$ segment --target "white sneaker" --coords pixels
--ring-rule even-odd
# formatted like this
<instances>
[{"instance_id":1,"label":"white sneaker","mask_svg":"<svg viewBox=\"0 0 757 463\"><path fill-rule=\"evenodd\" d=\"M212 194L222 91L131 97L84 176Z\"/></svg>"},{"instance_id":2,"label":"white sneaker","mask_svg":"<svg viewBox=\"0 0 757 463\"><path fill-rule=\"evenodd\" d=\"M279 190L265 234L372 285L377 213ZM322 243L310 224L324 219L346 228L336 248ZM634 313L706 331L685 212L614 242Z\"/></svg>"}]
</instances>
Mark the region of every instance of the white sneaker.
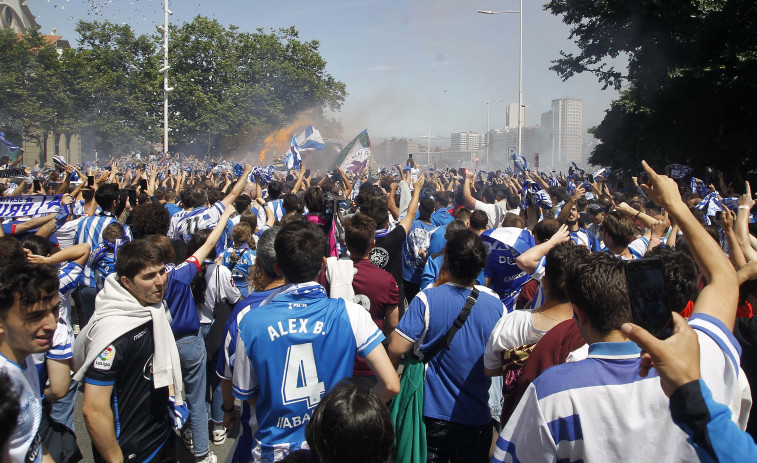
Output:
<instances>
[{"instance_id":1,"label":"white sneaker","mask_svg":"<svg viewBox=\"0 0 757 463\"><path fill-rule=\"evenodd\" d=\"M209 452L204 458L200 459L196 459L196 463L217 463L217 459L216 455L211 452Z\"/></svg>"},{"instance_id":2,"label":"white sneaker","mask_svg":"<svg viewBox=\"0 0 757 463\"><path fill-rule=\"evenodd\" d=\"M194 450L192 433L191 429L189 425L187 425L182 431L181 433L184 444L190 451Z\"/></svg>"},{"instance_id":3,"label":"white sneaker","mask_svg":"<svg viewBox=\"0 0 757 463\"><path fill-rule=\"evenodd\" d=\"M228 431L226 428L222 427L219 429L215 428L213 429L211 439L214 445L219 446L224 444L226 440Z\"/></svg>"}]
</instances>

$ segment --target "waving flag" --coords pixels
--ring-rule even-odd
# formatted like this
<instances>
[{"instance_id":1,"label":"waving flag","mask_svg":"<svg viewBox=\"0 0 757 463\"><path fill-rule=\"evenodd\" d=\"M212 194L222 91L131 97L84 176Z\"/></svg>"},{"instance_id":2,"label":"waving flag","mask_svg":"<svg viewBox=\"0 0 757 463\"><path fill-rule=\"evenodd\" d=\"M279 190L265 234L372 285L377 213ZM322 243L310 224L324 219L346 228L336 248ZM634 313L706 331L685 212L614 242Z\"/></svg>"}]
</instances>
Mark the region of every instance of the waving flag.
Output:
<instances>
[{"instance_id":1,"label":"waving flag","mask_svg":"<svg viewBox=\"0 0 757 463\"><path fill-rule=\"evenodd\" d=\"M300 149L297 142L297 137L293 135L289 151L286 155L285 160L286 165L288 169L299 169L302 159L300 153Z\"/></svg>"},{"instance_id":2,"label":"waving flag","mask_svg":"<svg viewBox=\"0 0 757 463\"><path fill-rule=\"evenodd\" d=\"M300 152L311 150L322 150L326 147L324 141L318 130L314 129L312 125L309 125L300 135L296 137L296 140L293 139L293 144L295 141Z\"/></svg>"},{"instance_id":3,"label":"waving flag","mask_svg":"<svg viewBox=\"0 0 757 463\"><path fill-rule=\"evenodd\" d=\"M370 159L371 151L371 146L369 137L366 129L351 141L338 155L334 164L334 168L338 167L345 171L350 171L356 174L362 173L367 167Z\"/></svg>"},{"instance_id":4,"label":"waving flag","mask_svg":"<svg viewBox=\"0 0 757 463\"><path fill-rule=\"evenodd\" d=\"M0 132L0 142L1 142L7 146L10 153L11 153L16 150L20 149L20 147L6 140L4 132Z\"/></svg>"}]
</instances>

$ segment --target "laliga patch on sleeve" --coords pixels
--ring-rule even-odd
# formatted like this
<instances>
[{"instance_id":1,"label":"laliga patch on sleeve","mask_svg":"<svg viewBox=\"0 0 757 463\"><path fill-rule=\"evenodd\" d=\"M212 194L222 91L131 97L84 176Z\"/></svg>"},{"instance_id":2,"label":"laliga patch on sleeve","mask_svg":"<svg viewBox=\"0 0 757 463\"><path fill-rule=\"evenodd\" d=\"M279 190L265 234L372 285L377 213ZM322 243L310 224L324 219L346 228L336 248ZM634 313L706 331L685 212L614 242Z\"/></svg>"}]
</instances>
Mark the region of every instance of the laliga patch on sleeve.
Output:
<instances>
[{"instance_id":1,"label":"laliga patch on sleeve","mask_svg":"<svg viewBox=\"0 0 757 463\"><path fill-rule=\"evenodd\" d=\"M95 360L93 364L94 369L103 370L107 371L111 369L116 354L116 350L113 345L109 345Z\"/></svg>"}]
</instances>

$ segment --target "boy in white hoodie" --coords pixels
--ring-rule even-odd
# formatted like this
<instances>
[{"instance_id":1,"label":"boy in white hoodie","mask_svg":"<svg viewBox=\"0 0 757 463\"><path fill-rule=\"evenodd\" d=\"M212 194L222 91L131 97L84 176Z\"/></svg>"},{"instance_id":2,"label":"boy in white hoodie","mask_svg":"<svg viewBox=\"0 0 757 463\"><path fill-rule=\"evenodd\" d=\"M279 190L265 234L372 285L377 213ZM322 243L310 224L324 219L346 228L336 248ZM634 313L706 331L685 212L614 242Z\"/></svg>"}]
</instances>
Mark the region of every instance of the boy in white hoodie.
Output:
<instances>
[{"instance_id":1,"label":"boy in white hoodie","mask_svg":"<svg viewBox=\"0 0 757 463\"><path fill-rule=\"evenodd\" d=\"M93 445L93 452L96 461L175 461L172 426L174 393L176 403L181 404L181 389L182 383L178 352L163 303L166 275L159 248L154 244L145 240L137 240L123 245L117 256L116 273L107 276L103 289L97 296L95 313L77 338L74 350L76 380L84 380L85 386L82 411Z\"/></svg>"}]
</instances>

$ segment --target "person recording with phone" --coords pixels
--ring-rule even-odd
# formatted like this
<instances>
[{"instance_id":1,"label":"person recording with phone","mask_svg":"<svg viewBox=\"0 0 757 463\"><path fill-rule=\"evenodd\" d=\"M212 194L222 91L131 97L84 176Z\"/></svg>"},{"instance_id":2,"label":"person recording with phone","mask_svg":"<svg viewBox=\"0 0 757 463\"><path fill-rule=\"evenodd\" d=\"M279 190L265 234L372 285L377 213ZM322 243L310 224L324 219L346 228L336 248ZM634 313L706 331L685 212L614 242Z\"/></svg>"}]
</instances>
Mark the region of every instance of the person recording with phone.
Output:
<instances>
[{"instance_id":1,"label":"person recording with phone","mask_svg":"<svg viewBox=\"0 0 757 463\"><path fill-rule=\"evenodd\" d=\"M658 461L694 461L699 457L668 413L669 402L656 378L639 376L638 371L646 364L640 347L629 339L621 327L632 321L631 300L624 261L605 253L597 253L581 259L566 273L566 289L574 310L576 327L589 345L588 358L579 361L555 366L545 371L530 384L497 441L493 462L521 460L522 461L553 461L557 459L604 461L643 461L653 454ZM651 200L665 208L681 229L707 282L697 298L688 324L698 338L701 375L716 402L729 403L740 390L738 382L740 347L732 333L736 313L738 290L735 270L726 256L682 200L676 182L642 163L650 179L642 187Z\"/></svg>"},{"instance_id":2,"label":"person recording with phone","mask_svg":"<svg viewBox=\"0 0 757 463\"><path fill-rule=\"evenodd\" d=\"M757 445L749 434L741 430L732 420L728 406L716 402L702 377L700 369L700 347L696 333L679 314L674 313L673 333L669 338L661 340L640 326L628 322L620 328L624 334L642 348L642 354L639 375L646 378L653 367L659 376L662 389L670 399L670 411L673 421L688 435L700 461L705 462L742 462L755 461L757 457Z\"/></svg>"}]
</instances>

